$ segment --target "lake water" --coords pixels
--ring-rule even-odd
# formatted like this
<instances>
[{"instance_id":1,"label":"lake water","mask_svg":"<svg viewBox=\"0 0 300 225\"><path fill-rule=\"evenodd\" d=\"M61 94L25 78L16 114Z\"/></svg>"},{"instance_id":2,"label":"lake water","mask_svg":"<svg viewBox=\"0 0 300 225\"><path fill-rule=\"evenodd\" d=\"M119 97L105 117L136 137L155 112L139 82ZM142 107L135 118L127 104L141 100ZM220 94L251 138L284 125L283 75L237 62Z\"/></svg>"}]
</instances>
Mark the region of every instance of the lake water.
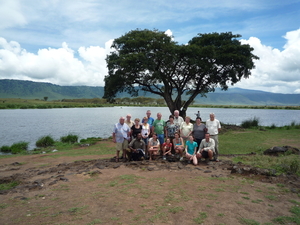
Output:
<instances>
[{"instance_id":1,"label":"lake water","mask_svg":"<svg viewBox=\"0 0 300 225\"><path fill-rule=\"evenodd\" d=\"M11 145L16 142L22 141L29 142L29 149L35 148L35 143L41 136L51 135L54 139L58 139L69 134L74 134L78 135L80 139L90 137L99 137L108 138L112 133L113 125L118 122L120 116L126 116L128 113L132 115L132 119L137 118L141 119L145 116L148 109L152 112L153 119L159 111L163 114L162 118L167 120L170 114L168 107L104 107L102 108L75 108L53 109L28 109L0 110L0 146L7 145ZM217 108L205 108L201 109L195 108L189 108L186 114L195 120L195 114L199 109L203 121L209 120L209 115L212 111L222 123L239 125L242 121L256 117L259 118L260 125L265 126L270 126L273 124L280 126L288 125L292 122L300 123L300 110L279 110L257 109L239 109Z\"/></svg>"}]
</instances>

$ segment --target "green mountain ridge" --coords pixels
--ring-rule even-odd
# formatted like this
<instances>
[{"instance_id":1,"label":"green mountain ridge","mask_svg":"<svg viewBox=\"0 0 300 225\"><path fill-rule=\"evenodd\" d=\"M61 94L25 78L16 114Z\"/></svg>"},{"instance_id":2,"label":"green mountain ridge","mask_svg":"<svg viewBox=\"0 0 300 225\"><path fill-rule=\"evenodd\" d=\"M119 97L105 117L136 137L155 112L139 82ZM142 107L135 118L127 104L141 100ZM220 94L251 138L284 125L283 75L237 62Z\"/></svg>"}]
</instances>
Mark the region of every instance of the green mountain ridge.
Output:
<instances>
[{"instance_id":1,"label":"green mountain ridge","mask_svg":"<svg viewBox=\"0 0 300 225\"><path fill-rule=\"evenodd\" d=\"M104 87L98 86L99 87L85 86L61 86L49 83L36 82L30 81L18 80L2 79L0 82L0 98L11 98L34 99L43 99L44 97L48 97L48 101L66 99L80 99L84 98L88 99L95 98L101 98L104 94ZM222 91L218 89L214 92L207 94L207 97L202 97L199 95L195 100L196 104L228 105L267 105L290 106L300 106L300 94L283 94L237 88L229 88L228 91ZM159 96L149 93L141 92L140 96L155 98L159 98ZM119 98L130 97L130 95L126 93L121 93L117 95Z\"/></svg>"}]
</instances>

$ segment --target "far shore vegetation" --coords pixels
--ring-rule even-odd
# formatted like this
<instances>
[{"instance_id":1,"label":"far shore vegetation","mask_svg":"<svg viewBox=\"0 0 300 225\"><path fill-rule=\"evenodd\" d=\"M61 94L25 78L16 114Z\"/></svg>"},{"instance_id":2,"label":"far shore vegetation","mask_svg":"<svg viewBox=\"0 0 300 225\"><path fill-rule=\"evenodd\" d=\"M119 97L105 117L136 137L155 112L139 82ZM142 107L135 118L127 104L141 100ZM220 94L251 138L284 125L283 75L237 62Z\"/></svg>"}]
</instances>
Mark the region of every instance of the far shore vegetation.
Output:
<instances>
[{"instance_id":1,"label":"far shore vegetation","mask_svg":"<svg viewBox=\"0 0 300 225\"><path fill-rule=\"evenodd\" d=\"M263 155L264 151L275 146L290 146L294 148L300 149L300 144L299 140L300 132L300 123L293 122L289 125L278 127L274 124L267 127L259 126L259 118L253 118L242 122L241 126L226 124L222 124L222 130L219 136L221 153L220 160L230 160L236 163L241 162L247 165L276 171L276 175L285 174L294 174L300 177L300 156L291 152L286 152L279 157ZM0 146L0 151L7 154L0 155L0 159L2 158L13 157L22 155L43 154L48 157L85 156L91 155L91 160L98 157L111 155L112 158L115 153L115 148L111 141L111 137L107 139L103 139L99 137L93 137L79 140L77 135L70 134L62 137L58 140L54 140L51 136L40 137L36 142L37 149L32 150L28 150L28 143L24 142L19 142L15 143L11 146Z\"/></svg>"},{"instance_id":2,"label":"far shore vegetation","mask_svg":"<svg viewBox=\"0 0 300 225\"><path fill-rule=\"evenodd\" d=\"M101 98L85 99L73 99L49 100L47 96L42 99L32 99L10 98L0 98L0 109L40 109L63 108L77 108L100 107L128 106L135 106L168 107L165 103L164 99L160 99L145 97L141 97L131 98L127 97L121 98L116 98L114 103L108 103L105 99ZM231 108L254 109L273 109L296 110L300 110L300 106L269 105L220 105L202 104L194 103L189 106L195 108Z\"/></svg>"}]
</instances>

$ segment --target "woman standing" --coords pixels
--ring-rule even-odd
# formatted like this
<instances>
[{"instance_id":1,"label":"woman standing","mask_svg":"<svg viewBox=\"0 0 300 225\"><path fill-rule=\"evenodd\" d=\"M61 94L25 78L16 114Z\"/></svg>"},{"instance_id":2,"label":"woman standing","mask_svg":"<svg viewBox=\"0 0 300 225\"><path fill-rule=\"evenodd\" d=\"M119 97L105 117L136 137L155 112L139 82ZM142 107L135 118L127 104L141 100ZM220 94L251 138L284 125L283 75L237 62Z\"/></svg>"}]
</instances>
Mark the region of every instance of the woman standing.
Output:
<instances>
[{"instance_id":1,"label":"woman standing","mask_svg":"<svg viewBox=\"0 0 300 225\"><path fill-rule=\"evenodd\" d=\"M176 128L177 127L175 123L174 122L174 117L175 116L171 115L169 117L169 122L167 122L166 127L166 137L169 138L171 143L173 143L173 140L175 136ZM173 148L172 146L172 153L174 153Z\"/></svg>"},{"instance_id":2,"label":"woman standing","mask_svg":"<svg viewBox=\"0 0 300 225\"><path fill-rule=\"evenodd\" d=\"M201 117L197 117L196 120L196 122L193 127L193 135L195 139L195 140L197 143L199 147L201 142L205 137L205 134L207 130L206 125L202 123L201 122Z\"/></svg>"},{"instance_id":3,"label":"woman standing","mask_svg":"<svg viewBox=\"0 0 300 225\"><path fill-rule=\"evenodd\" d=\"M192 133L193 129L193 125L194 124L190 123L190 118L188 115L185 119L185 122L182 123L180 127L180 135L183 139L185 144L188 139L188 138Z\"/></svg>"},{"instance_id":4,"label":"woman standing","mask_svg":"<svg viewBox=\"0 0 300 225\"><path fill-rule=\"evenodd\" d=\"M150 133L150 125L148 123L148 117L144 117L142 121L143 121L142 126L142 130L141 132L143 141L144 141L146 146L146 150L145 153L147 158L148 154L148 141Z\"/></svg>"},{"instance_id":5,"label":"woman standing","mask_svg":"<svg viewBox=\"0 0 300 225\"><path fill-rule=\"evenodd\" d=\"M136 139L137 134L140 133L141 133L142 129L142 125L140 125L140 120L141 119L137 118L134 120L134 124L131 128L132 141L135 137Z\"/></svg>"}]
</instances>

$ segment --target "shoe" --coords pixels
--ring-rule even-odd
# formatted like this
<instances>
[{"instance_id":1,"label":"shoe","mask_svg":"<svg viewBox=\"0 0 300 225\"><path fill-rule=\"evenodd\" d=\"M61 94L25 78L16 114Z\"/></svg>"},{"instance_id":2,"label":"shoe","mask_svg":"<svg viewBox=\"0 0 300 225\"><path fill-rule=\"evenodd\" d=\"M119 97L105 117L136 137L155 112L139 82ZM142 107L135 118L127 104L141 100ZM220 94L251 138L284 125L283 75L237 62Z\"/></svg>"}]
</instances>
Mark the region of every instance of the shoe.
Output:
<instances>
[{"instance_id":1,"label":"shoe","mask_svg":"<svg viewBox=\"0 0 300 225\"><path fill-rule=\"evenodd\" d=\"M166 157L164 155L163 160L166 160Z\"/></svg>"},{"instance_id":2,"label":"shoe","mask_svg":"<svg viewBox=\"0 0 300 225\"><path fill-rule=\"evenodd\" d=\"M221 161L219 159L215 159L216 163L217 162Z\"/></svg>"},{"instance_id":3,"label":"shoe","mask_svg":"<svg viewBox=\"0 0 300 225\"><path fill-rule=\"evenodd\" d=\"M183 157L180 157L180 161L183 161L184 160Z\"/></svg>"}]
</instances>

